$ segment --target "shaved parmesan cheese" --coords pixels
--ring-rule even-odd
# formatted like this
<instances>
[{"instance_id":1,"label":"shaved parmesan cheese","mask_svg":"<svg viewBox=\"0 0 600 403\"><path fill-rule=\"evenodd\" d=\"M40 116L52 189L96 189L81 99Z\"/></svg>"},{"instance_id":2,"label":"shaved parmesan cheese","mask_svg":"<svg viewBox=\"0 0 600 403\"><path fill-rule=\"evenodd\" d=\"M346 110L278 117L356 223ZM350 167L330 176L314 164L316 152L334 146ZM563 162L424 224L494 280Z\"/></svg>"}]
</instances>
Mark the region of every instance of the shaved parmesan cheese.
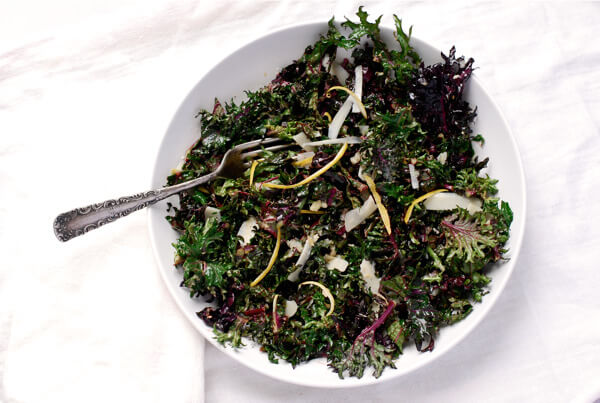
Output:
<instances>
[{"instance_id":1,"label":"shaved parmesan cheese","mask_svg":"<svg viewBox=\"0 0 600 403\"><path fill-rule=\"evenodd\" d=\"M404 217L404 222L407 224L411 216L413 210L416 205L422 201L423 201L431 197L436 194L443 192L447 192L447 189L439 189L432 191L425 194L412 201L407 210Z\"/></svg>"},{"instance_id":2,"label":"shaved parmesan cheese","mask_svg":"<svg viewBox=\"0 0 600 403\"><path fill-rule=\"evenodd\" d=\"M288 280L293 281L298 281L299 275L303 267L308 260L313 246L319 238L319 234L312 234L307 236L307 239L303 247L300 255L296 264L297 269L288 275Z\"/></svg>"},{"instance_id":3,"label":"shaved parmesan cheese","mask_svg":"<svg viewBox=\"0 0 600 403\"><path fill-rule=\"evenodd\" d=\"M300 243L297 239L294 239L286 241L286 243L290 249L294 249L298 251L299 252L302 250L303 246L301 242Z\"/></svg>"},{"instance_id":4,"label":"shaved parmesan cheese","mask_svg":"<svg viewBox=\"0 0 600 403\"><path fill-rule=\"evenodd\" d=\"M365 179L363 167L361 165L359 168L358 175L359 179L363 180L361 181L366 181Z\"/></svg>"},{"instance_id":5,"label":"shaved parmesan cheese","mask_svg":"<svg viewBox=\"0 0 600 403\"><path fill-rule=\"evenodd\" d=\"M330 270L337 270L341 272L345 271L349 264L346 260L338 256L331 258L327 264L327 268Z\"/></svg>"},{"instance_id":6,"label":"shaved parmesan cheese","mask_svg":"<svg viewBox=\"0 0 600 403\"><path fill-rule=\"evenodd\" d=\"M358 151L350 158L350 162L354 165L358 164L359 163L361 159L361 155L360 151Z\"/></svg>"},{"instance_id":7,"label":"shaved parmesan cheese","mask_svg":"<svg viewBox=\"0 0 600 403\"><path fill-rule=\"evenodd\" d=\"M328 92L335 90L341 90L347 92L349 95L334 117L329 127L328 136L331 139L337 138L345 120L354 105L357 107L365 119L368 117L365 107L362 103L359 96L347 88L342 86L332 86L327 91L327 96L330 96Z\"/></svg>"},{"instance_id":8,"label":"shaved parmesan cheese","mask_svg":"<svg viewBox=\"0 0 600 403\"><path fill-rule=\"evenodd\" d=\"M242 237L242 240L240 240L241 245L243 246L247 245L254 236L257 228L258 230L258 226L256 218L250 216L247 220L242 223L238 231L237 236Z\"/></svg>"},{"instance_id":9,"label":"shaved parmesan cheese","mask_svg":"<svg viewBox=\"0 0 600 403\"><path fill-rule=\"evenodd\" d=\"M293 240L287 240L286 243L289 249L283 257L288 258L292 256L295 252L299 252L300 253L302 251L303 247L302 243L296 239L291 239Z\"/></svg>"},{"instance_id":10,"label":"shaved parmesan cheese","mask_svg":"<svg viewBox=\"0 0 600 403\"><path fill-rule=\"evenodd\" d=\"M415 169L414 165L412 164L408 164L409 171L411 182L411 187L414 189L419 189L418 173Z\"/></svg>"},{"instance_id":11,"label":"shaved parmesan cheese","mask_svg":"<svg viewBox=\"0 0 600 403\"><path fill-rule=\"evenodd\" d=\"M363 78L363 72L362 67L363 66L359 65L355 67L355 85L354 92L361 101L362 96ZM354 103L352 107L352 112L355 113L361 113L361 111L357 103Z\"/></svg>"},{"instance_id":12,"label":"shaved parmesan cheese","mask_svg":"<svg viewBox=\"0 0 600 403\"><path fill-rule=\"evenodd\" d=\"M330 66L331 62L331 60L329 54L325 54L322 60L322 65L325 70L328 70Z\"/></svg>"},{"instance_id":13,"label":"shaved parmesan cheese","mask_svg":"<svg viewBox=\"0 0 600 403\"><path fill-rule=\"evenodd\" d=\"M444 152L440 153L437 158L438 162L440 162L443 166L446 162L447 158L447 153L445 150Z\"/></svg>"},{"instance_id":14,"label":"shaved parmesan cheese","mask_svg":"<svg viewBox=\"0 0 600 403\"><path fill-rule=\"evenodd\" d=\"M330 139L334 139L338 137L339 133L344 122L346 118L350 112L353 104L353 99L349 95L338 111L335 115L329 127L328 132L328 136Z\"/></svg>"},{"instance_id":15,"label":"shaved parmesan cheese","mask_svg":"<svg viewBox=\"0 0 600 403\"><path fill-rule=\"evenodd\" d=\"M369 126L367 125L359 125L358 127L361 134L363 136L367 135L367 134L369 130Z\"/></svg>"},{"instance_id":16,"label":"shaved parmesan cheese","mask_svg":"<svg viewBox=\"0 0 600 403\"><path fill-rule=\"evenodd\" d=\"M288 280L293 282L297 282L299 278L299 275L302 270L302 267L298 267L298 268L288 275Z\"/></svg>"},{"instance_id":17,"label":"shaved parmesan cheese","mask_svg":"<svg viewBox=\"0 0 600 403\"><path fill-rule=\"evenodd\" d=\"M305 143L309 143L310 139L307 137L305 133L301 132L291 137L291 138L305 150L308 151L314 151L314 149L313 148L309 146L305 146Z\"/></svg>"},{"instance_id":18,"label":"shaved parmesan cheese","mask_svg":"<svg viewBox=\"0 0 600 403\"><path fill-rule=\"evenodd\" d=\"M207 220L210 218L214 218L217 222L221 222L221 217L220 210L216 208L208 206L206 206L204 214L205 220Z\"/></svg>"},{"instance_id":19,"label":"shaved parmesan cheese","mask_svg":"<svg viewBox=\"0 0 600 403\"><path fill-rule=\"evenodd\" d=\"M379 290L380 284L381 279L375 275L375 268L372 262L363 259L360 265L360 271L361 275L367 286L373 294L378 294Z\"/></svg>"},{"instance_id":20,"label":"shaved parmesan cheese","mask_svg":"<svg viewBox=\"0 0 600 403\"><path fill-rule=\"evenodd\" d=\"M339 63L335 62L331 64L331 70L332 74L336 76L341 84L345 83L349 76L349 74Z\"/></svg>"},{"instance_id":21,"label":"shaved parmesan cheese","mask_svg":"<svg viewBox=\"0 0 600 403\"><path fill-rule=\"evenodd\" d=\"M302 271L302 267L300 267L298 268L288 275L288 280L294 282L298 281L300 272Z\"/></svg>"},{"instance_id":22,"label":"shaved parmesan cheese","mask_svg":"<svg viewBox=\"0 0 600 403\"><path fill-rule=\"evenodd\" d=\"M361 113L366 120L368 117L365 107L358 96L352 91L347 88L348 87L340 86L331 86L327 91L327 96L329 96L329 92L335 90L341 90L348 93L350 97L351 97L353 101L359 108Z\"/></svg>"},{"instance_id":23,"label":"shaved parmesan cheese","mask_svg":"<svg viewBox=\"0 0 600 403\"><path fill-rule=\"evenodd\" d=\"M423 204L427 210L439 211L444 210L451 210L457 207L463 208L467 210L471 213L477 212L482 210L482 201L477 198L470 198L449 192L445 192L441 193L438 193L425 200Z\"/></svg>"},{"instance_id":24,"label":"shaved parmesan cheese","mask_svg":"<svg viewBox=\"0 0 600 403\"><path fill-rule=\"evenodd\" d=\"M320 210L321 208L326 207L327 207L327 204L322 202L321 200L317 200L310 205L309 210L315 212Z\"/></svg>"},{"instance_id":25,"label":"shaved parmesan cheese","mask_svg":"<svg viewBox=\"0 0 600 403\"><path fill-rule=\"evenodd\" d=\"M294 315L297 311L298 306L296 302L293 300L286 300L285 303L285 316L290 317L294 316Z\"/></svg>"},{"instance_id":26,"label":"shaved parmesan cheese","mask_svg":"<svg viewBox=\"0 0 600 403\"><path fill-rule=\"evenodd\" d=\"M354 228L359 225L367 218L377 210L377 206L372 196L369 197L362 206L351 210L346 213L344 217L344 223L346 231L347 232L351 231Z\"/></svg>"}]
</instances>

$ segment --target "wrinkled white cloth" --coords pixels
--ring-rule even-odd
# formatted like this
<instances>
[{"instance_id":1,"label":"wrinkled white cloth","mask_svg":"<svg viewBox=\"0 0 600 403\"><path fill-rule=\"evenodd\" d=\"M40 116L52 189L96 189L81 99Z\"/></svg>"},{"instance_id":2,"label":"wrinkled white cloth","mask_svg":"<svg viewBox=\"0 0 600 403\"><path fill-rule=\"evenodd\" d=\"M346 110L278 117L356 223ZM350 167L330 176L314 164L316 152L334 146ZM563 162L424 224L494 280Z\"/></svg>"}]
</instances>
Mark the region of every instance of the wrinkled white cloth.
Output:
<instances>
[{"instance_id":1,"label":"wrinkled white cloth","mask_svg":"<svg viewBox=\"0 0 600 403\"><path fill-rule=\"evenodd\" d=\"M27 1L2 6L0 33L0 236L4 261L0 268L0 402L132 402L336 402L340 401L475 402L566 402L588 394L600 384L600 274L597 247L600 241L600 68L600 3L412 3L377 1L222 1L218 2L110 0L102 3L59 0L45 4ZM320 390L281 383L253 372L207 344L178 310L160 278L153 257L143 211L62 245L55 240L50 223L59 211L147 189L156 151L173 112L192 85L215 63L252 38L288 24L352 15L361 3L373 15L383 14L383 23L390 26L393 12L414 28L413 34L445 50L456 44L459 54L475 57L478 76L502 108L519 144L527 180L528 213L525 240L513 277L487 318L460 344L432 364L399 379L374 386L348 390Z\"/></svg>"}]
</instances>

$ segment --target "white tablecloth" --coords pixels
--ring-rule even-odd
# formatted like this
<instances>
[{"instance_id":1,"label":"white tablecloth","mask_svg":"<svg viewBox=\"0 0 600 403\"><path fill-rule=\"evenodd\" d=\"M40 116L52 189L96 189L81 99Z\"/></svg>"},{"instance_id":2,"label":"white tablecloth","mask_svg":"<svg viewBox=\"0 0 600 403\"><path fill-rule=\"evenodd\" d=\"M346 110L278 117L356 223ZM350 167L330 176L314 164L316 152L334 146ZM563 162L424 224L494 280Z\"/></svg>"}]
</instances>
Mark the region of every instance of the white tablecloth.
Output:
<instances>
[{"instance_id":1,"label":"white tablecloth","mask_svg":"<svg viewBox=\"0 0 600 403\"><path fill-rule=\"evenodd\" d=\"M5 2L0 9L0 242L4 261L0 268L0 402L204 402L302 402L381 401L566 402L600 387L600 210L600 3L435 3L299 1L107 1L103 2L64 0L42 2ZM414 27L413 34L447 51L455 43L459 53L475 57L478 75L502 108L520 145L528 186L528 215L525 241L513 277L489 316L458 346L435 363L395 381L359 389L326 391L284 384L253 372L208 345L184 318L162 284L152 253L143 212L64 244L55 241L51 225L55 214L70 208L147 189L156 150L172 114L187 91L214 63L253 37L291 23L352 15L360 3L390 26L392 12Z\"/></svg>"}]
</instances>

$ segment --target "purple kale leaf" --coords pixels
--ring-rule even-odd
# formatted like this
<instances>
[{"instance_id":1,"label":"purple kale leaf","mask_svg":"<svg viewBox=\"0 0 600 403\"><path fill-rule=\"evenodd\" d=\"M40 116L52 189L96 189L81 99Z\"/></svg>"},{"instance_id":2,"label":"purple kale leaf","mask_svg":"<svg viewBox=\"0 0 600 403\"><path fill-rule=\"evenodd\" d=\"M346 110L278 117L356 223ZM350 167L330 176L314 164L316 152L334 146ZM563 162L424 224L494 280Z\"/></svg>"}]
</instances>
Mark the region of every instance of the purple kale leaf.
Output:
<instances>
[{"instance_id":1,"label":"purple kale leaf","mask_svg":"<svg viewBox=\"0 0 600 403\"><path fill-rule=\"evenodd\" d=\"M442 54L443 62L428 66L421 64L416 74L409 84L409 99L414 117L428 134L429 146L433 148L439 146L447 140L452 140L448 152L449 163L458 168L469 166L473 153L471 142L471 136L472 130L470 126L476 115L476 111L471 108L468 102L463 99L463 94L466 84L472 73L474 60L470 57L467 61L463 57L455 58L455 47L452 47L448 56Z\"/></svg>"},{"instance_id":2,"label":"purple kale leaf","mask_svg":"<svg viewBox=\"0 0 600 403\"><path fill-rule=\"evenodd\" d=\"M393 311L396 305L393 301L390 301L384 312L369 326L364 329L356 338L352 345L346 350L342 357L335 358L330 365L336 370L341 379L346 370L350 376L362 377L367 366L372 366L374 370L373 374L377 379L386 367L395 368L393 360L398 354L399 350L390 338L385 332L375 332L382 326Z\"/></svg>"}]
</instances>

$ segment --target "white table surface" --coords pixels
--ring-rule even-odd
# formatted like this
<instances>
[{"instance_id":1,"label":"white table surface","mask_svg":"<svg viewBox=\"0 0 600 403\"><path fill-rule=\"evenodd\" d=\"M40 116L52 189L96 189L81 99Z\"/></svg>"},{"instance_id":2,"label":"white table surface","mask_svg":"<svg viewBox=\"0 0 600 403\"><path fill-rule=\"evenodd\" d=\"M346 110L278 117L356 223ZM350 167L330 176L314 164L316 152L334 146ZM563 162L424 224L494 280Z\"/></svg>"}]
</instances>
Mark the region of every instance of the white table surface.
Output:
<instances>
[{"instance_id":1,"label":"white table surface","mask_svg":"<svg viewBox=\"0 0 600 403\"><path fill-rule=\"evenodd\" d=\"M0 244L4 261L0 268L0 402L281 402L395 401L418 402L567 402L600 387L600 33L600 3L425 3L333 1L89 1L59 0L52 2L25 1L0 3ZM54 239L51 223L57 213L81 205L143 190L148 186L155 153L172 114L187 91L216 62L248 40L287 24L353 14L360 3L390 25L392 12L414 27L413 34L447 51L455 43L459 53L475 57L478 76L502 108L517 138L526 172L529 205L525 241L512 279L488 317L456 348L432 364L398 380L359 389L326 391L279 383L245 368L204 342L179 311L161 281L150 246L145 213L140 213L62 245Z\"/></svg>"}]
</instances>

